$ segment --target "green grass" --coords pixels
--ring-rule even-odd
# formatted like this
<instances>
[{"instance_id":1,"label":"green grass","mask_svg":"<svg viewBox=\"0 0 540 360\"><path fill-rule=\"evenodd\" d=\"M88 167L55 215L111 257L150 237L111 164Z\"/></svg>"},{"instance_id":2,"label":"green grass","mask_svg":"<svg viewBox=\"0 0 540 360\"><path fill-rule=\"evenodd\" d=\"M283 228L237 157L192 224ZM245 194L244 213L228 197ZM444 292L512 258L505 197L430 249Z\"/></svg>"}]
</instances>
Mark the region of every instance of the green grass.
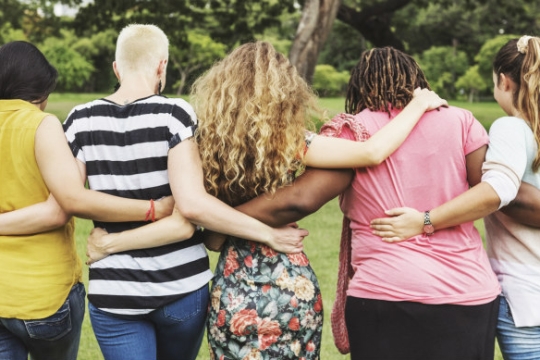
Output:
<instances>
[{"instance_id":1,"label":"green grass","mask_svg":"<svg viewBox=\"0 0 540 360\"><path fill-rule=\"evenodd\" d=\"M338 258L342 216L336 199L324 206L316 213L299 222L300 226L308 229L310 234L305 241L305 250L318 277L322 292L325 314L321 354L321 359L332 360L349 359L349 356L342 356L334 346L330 325L330 314L335 296L335 286L337 282ZM50 98L47 110L64 120L71 108L78 104L103 96L99 94L53 94ZM83 326L83 331L78 360L103 360L92 330L87 314ZM469 109L487 128L496 117L504 115L495 102L474 104L454 102L451 104ZM77 219L76 228L76 240L79 254L84 263L86 238L92 226L91 222L87 220ZM340 98L321 99L321 105L328 109L330 116L342 111L344 104L344 99ZM209 356L205 339L199 352L198 360L208 360ZM210 253L212 269L215 265L217 260L217 253ZM84 266L84 280L86 285L88 280L88 267ZM482 222L478 220L477 225L482 235L483 231ZM502 360L500 353L497 348L496 360Z\"/></svg>"}]
</instances>

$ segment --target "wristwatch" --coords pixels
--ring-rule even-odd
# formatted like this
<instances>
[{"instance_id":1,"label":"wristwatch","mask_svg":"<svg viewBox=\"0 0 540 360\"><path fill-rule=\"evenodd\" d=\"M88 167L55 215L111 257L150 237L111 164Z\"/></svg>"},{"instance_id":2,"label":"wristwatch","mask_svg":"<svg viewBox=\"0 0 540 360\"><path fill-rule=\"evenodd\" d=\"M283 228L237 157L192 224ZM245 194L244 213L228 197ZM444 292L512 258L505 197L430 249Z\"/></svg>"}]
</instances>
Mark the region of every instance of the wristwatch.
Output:
<instances>
[{"instance_id":1,"label":"wristwatch","mask_svg":"<svg viewBox=\"0 0 540 360\"><path fill-rule=\"evenodd\" d=\"M431 222L430 217L430 211L425 211L424 214L424 225L423 230L426 235L432 235L435 231L434 227Z\"/></svg>"}]
</instances>

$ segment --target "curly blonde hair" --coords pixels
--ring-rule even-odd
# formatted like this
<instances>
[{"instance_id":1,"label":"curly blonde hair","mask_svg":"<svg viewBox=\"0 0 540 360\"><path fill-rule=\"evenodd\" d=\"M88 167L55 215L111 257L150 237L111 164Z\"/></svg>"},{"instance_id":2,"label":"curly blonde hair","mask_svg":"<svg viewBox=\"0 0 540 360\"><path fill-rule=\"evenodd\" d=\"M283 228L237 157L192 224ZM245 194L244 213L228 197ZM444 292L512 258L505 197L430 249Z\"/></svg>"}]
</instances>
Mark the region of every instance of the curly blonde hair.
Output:
<instances>
[{"instance_id":1,"label":"curly blonde hair","mask_svg":"<svg viewBox=\"0 0 540 360\"><path fill-rule=\"evenodd\" d=\"M285 56L277 52L269 42L258 41L241 45L196 81L192 88L191 100L200 123L196 135L202 160L206 188L209 193L232 205L237 205L263 193L273 193L276 189L289 183L296 172L301 169L305 144L305 130L313 128L311 116L322 113L318 107L316 96Z\"/></svg>"}]
</instances>

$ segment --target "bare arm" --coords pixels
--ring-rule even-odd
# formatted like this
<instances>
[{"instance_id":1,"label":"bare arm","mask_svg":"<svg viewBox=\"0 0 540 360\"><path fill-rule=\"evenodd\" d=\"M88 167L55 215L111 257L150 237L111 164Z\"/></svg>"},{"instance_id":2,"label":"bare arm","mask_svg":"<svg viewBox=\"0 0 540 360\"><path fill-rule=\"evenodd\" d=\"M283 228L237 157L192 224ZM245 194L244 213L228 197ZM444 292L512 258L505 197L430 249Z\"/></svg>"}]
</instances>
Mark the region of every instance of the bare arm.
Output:
<instances>
[{"instance_id":1,"label":"bare arm","mask_svg":"<svg viewBox=\"0 0 540 360\"><path fill-rule=\"evenodd\" d=\"M467 156L467 169L472 172L469 181L477 182L475 186L451 200L431 210L430 213L431 221L436 230L455 226L467 222L479 219L497 210L500 204L500 200L494 189L486 182L478 182L478 172L481 166L486 150L486 145ZM406 208L397 208L387 211L386 214L391 217L375 219L371 222L371 226L374 230L373 233L383 238L383 240L392 242L406 240L423 232L423 224L424 214L416 209Z\"/></svg>"},{"instance_id":2,"label":"bare arm","mask_svg":"<svg viewBox=\"0 0 540 360\"><path fill-rule=\"evenodd\" d=\"M144 221L150 205L150 201L135 200L112 196L99 192L86 189L81 181L79 169L76 161L73 157L66 141L60 122L53 116L48 116L43 120L36 133L35 142L35 155L40 171L47 186L60 206L66 213L81 217L102 221L114 222L127 221Z\"/></svg>"},{"instance_id":3,"label":"bare arm","mask_svg":"<svg viewBox=\"0 0 540 360\"><path fill-rule=\"evenodd\" d=\"M307 230L284 227L278 229L272 228L255 219L235 210L218 199L208 194L204 188L202 166L196 142L192 139L187 139L169 151L168 164L172 192L176 201L176 205L181 214L190 222L211 230L249 240L257 241L270 246L277 250L285 252L297 252L303 250L302 240L308 234Z\"/></svg>"},{"instance_id":4,"label":"bare arm","mask_svg":"<svg viewBox=\"0 0 540 360\"><path fill-rule=\"evenodd\" d=\"M394 119L364 142L359 142L330 137L316 136L313 140L309 150L304 158L308 166L331 169L367 167L380 164L398 148L405 140L421 117L426 111L447 105L446 101L433 92L426 89L417 89L412 100Z\"/></svg>"},{"instance_id":5,"label":"bare arm","mask_svg":"<svg viewBox=\"0 0 540 360\"><path fill-rule=\"evenodd\" d=\"M508 205L500 210L506 215L510 217L517 222L534 227L540 227L540 190L534 186L528 183L522 182L516 198Z\"/></svg>"},{"instance_id":6,"label":"bare arm","mask_svg":"<svg viewBox=\"0 0 540 360\"><path fill-rule=\"evenodd\" d=\"M90 264L112 254L124 251L161 246L185 240L191 238L195 230L195 226L190 223L175 210L173 214L158 221L132 230L125 231L118 233L108 234L105 230L98 228L93 229L88 239L86 254L88 258L87 264Z\"/></svg>"},{"instance_id":7,"label":"bare arm","mask_svg":"<svg viewBox=\"0 0 540 360\"><path fill-rule=\"evenodd\" d=\"M52 230L64 225L71 217L65 212L51 195L46 201L18 210L0 214L0 235L22 235L33 234Z\"/></svg>"},{"instance_id":8,"label":"bare arm","mask_svg":"<svg viewBox=\"0 0 540 360\"><path fill-rule=\"evenodd\" d=\"M279 227L299 220L315 212L326 203L341 193L349 186L354 174L351 170L330 170L309 168L290 185L277 190L274 195L265 194L236 207L236 209L271 226ZM205 244L210 250L218 251L226 238L212 232L205 232Z\"/></svg>"}]
</instances>

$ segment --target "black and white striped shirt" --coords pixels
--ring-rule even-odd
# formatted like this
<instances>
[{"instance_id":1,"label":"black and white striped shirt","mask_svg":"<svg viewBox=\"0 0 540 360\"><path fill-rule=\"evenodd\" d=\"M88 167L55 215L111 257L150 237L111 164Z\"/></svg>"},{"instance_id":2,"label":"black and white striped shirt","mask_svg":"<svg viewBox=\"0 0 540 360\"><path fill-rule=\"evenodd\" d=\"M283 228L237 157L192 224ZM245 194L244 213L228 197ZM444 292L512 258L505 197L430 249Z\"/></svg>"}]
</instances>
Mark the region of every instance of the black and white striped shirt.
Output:
<instances>
[{"instance_id":1,"label":"black and white striped shirt","mask_svg":"<svg viewBox=\"0 0 540 360\"><path fill-rule=\"evenodd\" d=\"M182 141L191 137L196 126L196 116L191 106L183 99L171 99L161 96L150 96L122 106L104 99L100 99L76 107L72 110L64 124L65 133L74 156L86 165L87 179L91 189L126 198L149 200L171 195L167 169L167 152ZM205 248L197 231L193 238L173 244L147 249L127 251L109 256L91 265L88 297L91 303L102 310L119 314L144 314L178 299L190 292L198 289L208 283L212 276ZM144 222L109 223L96 221L94 226L103 228L112 233L143 226Z\"/></svg>"}]
</instances>

